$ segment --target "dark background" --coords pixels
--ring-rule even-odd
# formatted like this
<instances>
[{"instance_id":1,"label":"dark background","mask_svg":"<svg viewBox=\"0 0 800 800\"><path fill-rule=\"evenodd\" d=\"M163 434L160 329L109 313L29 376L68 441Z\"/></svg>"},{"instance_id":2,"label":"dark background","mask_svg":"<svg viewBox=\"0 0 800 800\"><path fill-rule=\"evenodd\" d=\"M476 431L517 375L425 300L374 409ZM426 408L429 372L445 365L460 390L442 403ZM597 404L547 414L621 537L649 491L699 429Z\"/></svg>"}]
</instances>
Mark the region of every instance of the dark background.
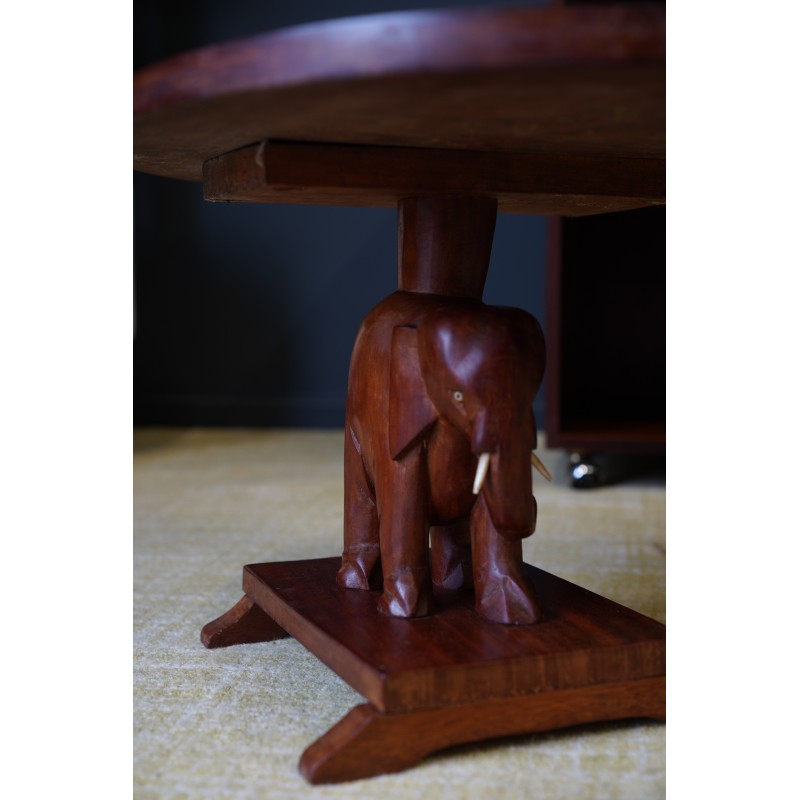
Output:
<instances>
[{"instance_id":1,"label":"dark background","mask_svg":"<svg viewBox=\"0 0 800 800\"><path fill-rule=\"evenodd\" d=\"M339 427L343 425L349 357L361 319L381 299L396 289L396 218L393 210L355 208L204 203L200 185L134 173L134 247L136 320L134 347L134 424ZM295 24L354 14L416 8L479 5L532 5L528 3L456 2L276 2L229 0L222 2L135 2L134 7L134 68L188 49ZM545 324L545 281L546 221L543 217L499 214L484 301L525 308ZM537 420L544 422L544 387L536 403Z\"/></svg>"}]
</instances>

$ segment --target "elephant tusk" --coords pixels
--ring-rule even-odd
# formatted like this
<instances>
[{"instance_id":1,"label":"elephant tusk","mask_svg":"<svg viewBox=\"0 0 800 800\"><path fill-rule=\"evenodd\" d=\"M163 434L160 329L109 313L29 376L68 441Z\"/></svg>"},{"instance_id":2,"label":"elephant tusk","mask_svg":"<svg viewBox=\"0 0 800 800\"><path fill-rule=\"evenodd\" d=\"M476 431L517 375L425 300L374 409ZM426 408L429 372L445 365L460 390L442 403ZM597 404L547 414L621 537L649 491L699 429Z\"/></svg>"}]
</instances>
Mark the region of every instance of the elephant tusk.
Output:
<instances>
[{"instance_id":1,"label":"elephant tusk","mask_svg":"<svg viewBox=\"0 0 800 800\"><path fill-rule=\"evenodd\" d=\"M490 460L490 454L485 452L480 454L473 486L473 494L478 495L488 472Z\"/></svg>"},{"instance_id":2,"label":"elephant tusk","mask_svg":"<svg viewBox=\"0 0 800 800\"><path fill-rule=\"evenodd\" d=\"M535 453L531 451L531 463L534 468L548 481L552 481L552 477L549 472L541 461Z\"/></svg>"}]
</instances>

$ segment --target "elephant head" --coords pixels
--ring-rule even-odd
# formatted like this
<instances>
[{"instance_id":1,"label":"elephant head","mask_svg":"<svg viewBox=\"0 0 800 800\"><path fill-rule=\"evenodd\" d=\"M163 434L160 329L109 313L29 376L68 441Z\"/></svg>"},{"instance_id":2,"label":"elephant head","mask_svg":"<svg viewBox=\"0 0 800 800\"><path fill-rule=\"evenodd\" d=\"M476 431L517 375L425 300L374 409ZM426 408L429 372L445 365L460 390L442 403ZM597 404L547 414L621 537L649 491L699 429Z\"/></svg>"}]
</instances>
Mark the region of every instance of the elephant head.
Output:
<instances>
[{"instance_id":1,"label":"elephant head","mask_svg":"<svg viewBox=\"0 0 800 800\"><path fill-rule=\"evenodd\" d=\"M475 301L450 302L424 315L416 325L395 328L392 344L389 433L392 456L398 459L411 447L425 438L436 424L443 422L465 436L478 467L473 490L483 493L494 527L503 535L516 538L530 535L535 523L535 504L531 491L531 453L536 447L536 425L531 405L541 383L545 364L544 338L537 320L521 309L491 307Z\"/></svg>"}]
</instances>

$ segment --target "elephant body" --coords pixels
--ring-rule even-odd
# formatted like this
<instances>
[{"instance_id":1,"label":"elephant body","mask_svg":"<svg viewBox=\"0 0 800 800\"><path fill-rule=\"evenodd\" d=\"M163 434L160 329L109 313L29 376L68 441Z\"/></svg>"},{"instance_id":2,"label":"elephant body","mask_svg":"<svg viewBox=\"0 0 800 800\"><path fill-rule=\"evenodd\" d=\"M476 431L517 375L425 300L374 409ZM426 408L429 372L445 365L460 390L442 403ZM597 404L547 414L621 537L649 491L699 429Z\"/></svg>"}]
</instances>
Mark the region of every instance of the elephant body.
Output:
<instances>
[{"instance_id":1,"label":"elephant body","mask_svg":"<svg viewBox=\"0 0 800 800\"><path fill-rule=\"evenodd\" d=\"M531 490L530 452L536 447L536 427L531 406L544 371L544 341L537 320L519 309L491 307L478 300L399 290L380 303L363 321L351 359L346 417L344 551L337 581L352 589L383 589L378 609L396 617L418 617L433 613L433 583L448 589L474 587L478 613L497 622L531 624L541 616L535 594L523 575L521 540L535 530L536 506ZM481 452L489 470L482 488L475 495L473 481Z\"/></svg>"}]
</instances>

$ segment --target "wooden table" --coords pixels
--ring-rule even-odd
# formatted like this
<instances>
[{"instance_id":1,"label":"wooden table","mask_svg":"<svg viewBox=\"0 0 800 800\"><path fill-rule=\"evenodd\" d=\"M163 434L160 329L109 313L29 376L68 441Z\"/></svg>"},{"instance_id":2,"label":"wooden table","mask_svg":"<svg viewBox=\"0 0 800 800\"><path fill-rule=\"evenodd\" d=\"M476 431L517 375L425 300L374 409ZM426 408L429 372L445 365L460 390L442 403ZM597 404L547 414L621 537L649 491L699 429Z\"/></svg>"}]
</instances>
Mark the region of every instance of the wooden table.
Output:
<instances>
[{"instance_id":1,"label":"wooden table","mask_svg":"<svg viewBox=\"0 0 800 800\"><path fill-rule=\"evenodd\" d=\"M177 179L202 182L205 199L213 201L332 204L441 209L464 198L490 198L490 212L585 215L664 204L665 13L663 5L634 4L495 10L394 13L307 25L186 53L137 72L134 79L134 168ZM340 589L334 582L336 559L246 566L242 601L202 631L208 648L293 635L368 699L304 753L300 768L311 782L335 782L406 768L434 750L464 741L628 716L664 717L665 627L540 570L536 578L546 616L537 626L498 626L482 620L460 599L441 598L444 612L426 620L394 620L376 614L374 593ZM429 229L437 248L449 246L438 219L412 219L404 211L398 224ZM454 275L431 275L424 279L454 294ZM401 253L400 278L420 279ZM432 197L440 203L417 205L413 199Z\"/></svg>"},{"instance_id":2,"label":"wooden table","mask_svg":"<svg viewBox=\"0 0 800 800\"><path fill-rule=\"evenodd\" d=\"M152 174L202 182L208 200L394 206L399 197L417 194L475 192L497 197L500 211L581 215L664 203L665 91L664 6L630 5L449 12L408 12L312 24L207 48L173 58L139 71L134 78L134 168Z\"/></svg>"}]
</instances>

